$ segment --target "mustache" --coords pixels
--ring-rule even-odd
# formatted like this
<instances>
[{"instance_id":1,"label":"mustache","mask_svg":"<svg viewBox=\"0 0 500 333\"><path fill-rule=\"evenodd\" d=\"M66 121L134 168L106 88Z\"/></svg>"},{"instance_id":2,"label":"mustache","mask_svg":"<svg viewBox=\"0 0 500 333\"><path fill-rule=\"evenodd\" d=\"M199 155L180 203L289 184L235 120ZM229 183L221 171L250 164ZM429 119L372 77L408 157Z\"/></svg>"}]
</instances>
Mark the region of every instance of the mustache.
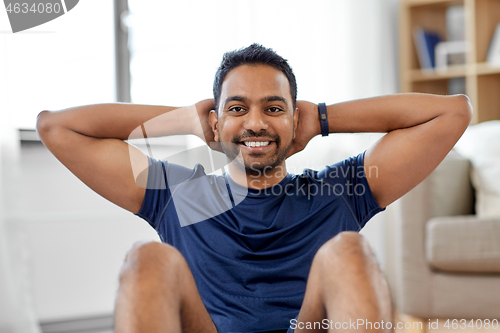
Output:
<instances>
[{"instance_id":1,"label":"mustache","mask_svg":"<svg viewBox=\"0 0 500 333\"><path fill-rule=\"evenodd\" d=\"M280 141L281 141L279 136L275 134L270 133L265 130L261 130L257 133L252 130L247 130L246 132L238 135L234 137L233 138L231 142L235 144L239 144L242 141L248 138L265 138L276 143L276 145L279 145Z\"/></svg>"}]
</instances>

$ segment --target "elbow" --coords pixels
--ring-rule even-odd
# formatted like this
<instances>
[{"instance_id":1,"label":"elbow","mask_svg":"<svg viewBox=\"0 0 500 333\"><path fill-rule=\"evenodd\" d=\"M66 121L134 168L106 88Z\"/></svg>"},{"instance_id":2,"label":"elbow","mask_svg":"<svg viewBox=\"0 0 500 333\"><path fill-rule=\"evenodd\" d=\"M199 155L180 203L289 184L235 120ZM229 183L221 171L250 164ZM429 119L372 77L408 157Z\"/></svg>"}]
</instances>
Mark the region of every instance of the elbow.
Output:
<instances>
[{"instance_id":1,"label":"elbow","mask_svg":"<svg viewBox=\"0 0 500 333\"><path fill-rule=\"evenodd\" d=\"M460 119L460 122L464 124L464 131L470 123L472 119L473 109L470 101L469 96L462 94L452 96L455 102L453 107L453 111L456 116Z\"/></svg>"},{"instance_id":2,"label":"elbow","mask_svg":"<svg viewBox=\"0 0 500 333\"><path fill-rule=\"evenodd\" d=\"M42 142L44 141L48 134L53 129L55 124L54 123L53 118L51 112L47 111L43 111L38 114L36 124L36 129L40 138L41 138Z\"/></svg>"},{"instance_id":3,"label":"elbow","mask_svg":"<svg viewBox=\"0 0 500 333\"><path fill-rule=\"evenodd\" d=\"M444 128L443 129L444 133L449 133L450 137L454 138L454 143L456 143L466 130L470 123L472 118L472 114L473 110L469 98L465 95L461 94L457 95L449 96L450 100L450 104L447 105L447 112L445 112L445 116L447 120L443 124Z\"/></svg>"},{"instance_id":4,"label":"elbow","mask_svg":"<svg viewBox=\"0 0 500 333\"><path fill-rule=\"evenodd\" d=\"M36 124L37 133L38 131L39 135L43 132L46 132L49 125L49 121L47 120L49 112L47 111L42 111L38 114Z\"/></svg>"}]
</instances>

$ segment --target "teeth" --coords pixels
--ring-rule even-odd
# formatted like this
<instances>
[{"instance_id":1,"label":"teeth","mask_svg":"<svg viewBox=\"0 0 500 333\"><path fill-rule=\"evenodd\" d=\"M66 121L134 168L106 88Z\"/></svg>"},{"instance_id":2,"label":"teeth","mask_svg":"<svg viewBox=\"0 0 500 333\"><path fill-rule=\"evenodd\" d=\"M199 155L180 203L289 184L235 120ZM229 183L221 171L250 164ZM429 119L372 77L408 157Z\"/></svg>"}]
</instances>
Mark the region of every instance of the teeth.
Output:
<instances>
[{"instance_id":1,"label":"teeth","mask_svg":"<svg viewBox=\"0 0 500 333\"><path fill-rule=\"evenodd\" d=\"M243 143L247 146L254 147L258 147L265 146L269 145L270 142L269 141L263 142L249 142L247 141Z\"/></svg>"}]
</instances>

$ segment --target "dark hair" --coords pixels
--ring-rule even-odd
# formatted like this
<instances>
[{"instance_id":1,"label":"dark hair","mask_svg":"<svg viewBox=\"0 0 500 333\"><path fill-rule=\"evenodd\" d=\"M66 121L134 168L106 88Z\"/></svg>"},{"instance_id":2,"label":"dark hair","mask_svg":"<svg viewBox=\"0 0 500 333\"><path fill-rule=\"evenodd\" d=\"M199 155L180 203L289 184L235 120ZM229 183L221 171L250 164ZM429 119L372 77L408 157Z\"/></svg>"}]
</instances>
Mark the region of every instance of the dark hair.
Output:
<instances>
[{"instance_id":1,"label":"dark hair","mask_svg":"<svg viewBox=\"0 0 500 333\"><path fill-rule=\"evenodd\" d=\"M216 112L218 112L218 106L221 93L222 84L225 78L230 71L239 66L247 64L261 64L268 65L284 73L288 80L290 87L290 92L292 97L293 111L295 111L296 105L297 88L295 76L286 59L283 58L270 48L266 48L261 45L255 43L247 47L225 53L222 60L221 64L216 73L214 81L213 89L215 108Z\"/></svg>"}]
</instances>

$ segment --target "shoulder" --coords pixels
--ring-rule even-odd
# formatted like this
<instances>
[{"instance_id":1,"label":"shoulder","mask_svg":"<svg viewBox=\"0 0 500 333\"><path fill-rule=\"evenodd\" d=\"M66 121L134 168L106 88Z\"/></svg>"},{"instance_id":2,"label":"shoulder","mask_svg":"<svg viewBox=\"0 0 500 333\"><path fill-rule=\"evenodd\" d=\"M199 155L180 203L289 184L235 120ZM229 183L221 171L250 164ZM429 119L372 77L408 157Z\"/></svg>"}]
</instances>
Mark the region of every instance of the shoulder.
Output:
<instances>
[{"instance_id":1,"label":"shoulder","mask_svg":"<svg viewBox=\"0 0 500 333\"><path fill-rule=\"evenodd\" d=\"M196 164L193 168L189 168L178 164L167 162L169 161L155 159L148 156L149 164L149 169L148 186L151 181L156 183L162 179L166 180L166 183L170 186L177 185L191 179L194 179L202 177L207 176L204 167L200 164Z\"/></svg>"},{"instance_id":2,"label":"shoulder","mask_svg":"<svg viewBox=\"0 0 500 333\"><path fill-rule=\"evenodd\" d=\"M319 170L305 169L300 176L305 177L312 180L320 182L337 182L344 179L361 178L365 177L364 158L364 152L363 152L355 156L350 157L333 164L325 166L324 168Z\"/></svg>"}]
</instances>

